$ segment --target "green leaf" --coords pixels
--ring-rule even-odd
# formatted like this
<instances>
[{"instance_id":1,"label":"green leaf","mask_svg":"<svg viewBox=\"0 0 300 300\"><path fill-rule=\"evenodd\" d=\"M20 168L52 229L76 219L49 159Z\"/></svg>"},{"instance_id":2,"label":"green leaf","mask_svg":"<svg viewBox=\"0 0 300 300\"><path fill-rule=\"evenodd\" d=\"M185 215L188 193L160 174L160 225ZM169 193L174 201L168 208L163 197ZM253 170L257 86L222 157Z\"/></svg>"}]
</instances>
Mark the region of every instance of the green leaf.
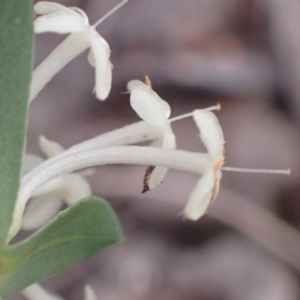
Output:
<instances>
[{"instance_id":1,"label":"green leaf","mask_svg":"<svg viewBox=\"0 0 300 300\"><path fill-rule=\"evenodd\" d=\"M6 235L11 222L12 214L19 186L19 181L26 129L27 111L27 105L32 69L33 37L33 25L32 0L1 0L0 3L0 142L0 190L1 194L0 207L0 250L5 241Z\"/></svg>"},{"instance_id":2,"label":"green leaf","mask_svg":"<svg viewBox=\"0 0 300 300\"><path fill-rule=\"evenodd\" d=\"M0 253L0 295L5 299L22 290L31 284L69 268L101 249L105 247L121 240L122 236L121 230L117 219L112 209L107 202L99 198L91 197L77 203L68 209L60 213L49 223L26 240L16 245L10 246Z\"/></svg>"}]
</instances>

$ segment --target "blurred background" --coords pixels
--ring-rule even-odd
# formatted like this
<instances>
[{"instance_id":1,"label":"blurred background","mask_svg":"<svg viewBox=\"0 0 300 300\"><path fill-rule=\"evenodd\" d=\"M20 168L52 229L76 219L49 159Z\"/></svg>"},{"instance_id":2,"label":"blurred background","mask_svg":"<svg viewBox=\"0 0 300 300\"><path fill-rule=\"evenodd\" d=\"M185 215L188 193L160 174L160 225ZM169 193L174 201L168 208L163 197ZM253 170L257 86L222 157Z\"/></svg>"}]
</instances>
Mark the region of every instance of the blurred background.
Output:
<instances>
[{"instance_id":1,"label":"blurred background","mask_svg":"<svg viewBox=\"0 0 300 300\"><path fill-rule=\"evenodd\" d=\"M124 94L127 81L134 79L142 80L146 74L151 78L154 90L172 106L172 117L221 102L222 110L216 113L223 128L226 142L225 166L261 168L291 168L292 176L249 174L223 172L220 193L207 215L196 222L183 220L180 214L198 178L193 175L170 170L162 185L145 194L141 193L145 167L116 165L98 168L96 173L89 177L94 194L106 198L114 207L124 228L126 239L122 244L110 247L70 270L45 281L44 286L70 300L83 300L83 286L88 283L95 289L99 300L148 300L152 299L177 300L256 300L260 299L285 300L299 299L300 252L300 159L300 0L294 0L151 0L131 0L126 5L103 23L98 30L111 46L111 61L114 65L112 90L106 102L97 101L92 93L94 85L94 70L87 62L87 52L74 60L48 84L31 105L28 141L28 152L41 155L38 145L38 138L40 134L67 147L110 130L138 121L138 117L130 107L128 94ZM173 127L177 138L178 148L193 151L203 151L196 126L191 119L175 122ZM87 12L91 24L117 4L118 0L56 0L61 4L80 7ZM36 64L40 63L64 37L54 34L43 34L36 37Z\"/></svg>"}]
</instances>

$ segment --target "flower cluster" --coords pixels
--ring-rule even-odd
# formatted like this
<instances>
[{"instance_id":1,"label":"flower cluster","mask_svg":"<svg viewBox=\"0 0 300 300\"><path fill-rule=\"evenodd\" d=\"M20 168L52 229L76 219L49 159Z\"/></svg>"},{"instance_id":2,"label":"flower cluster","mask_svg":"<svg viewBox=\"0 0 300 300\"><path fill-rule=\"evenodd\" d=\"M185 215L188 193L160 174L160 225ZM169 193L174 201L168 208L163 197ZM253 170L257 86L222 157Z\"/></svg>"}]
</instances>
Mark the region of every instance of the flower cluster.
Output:
<instances>
[{"instance_id":1,"label":"flower cluster","mask_svg":"<svg viewBox=\"0 0 300 300\"><path fill-rule=\"evenodd\" d=\"M135 111L143 121L125 127L102 135L74 146L67 150L41 136L40 147L48 158L44 161L37 157L26 155L24 161L24 174L15 208L12 225L9 232L8 241L17 233L21 225L26 203L30 198L34 198L28 207L23 222L23 228L32 229L38 228L53 216L60 209L63 198L69 206L91 193L88 183L81 175L72 173L76 170L96 165L120 163L149 165L144 180L144 192L157 186L164 178L169 168L192 172L202 176L191 194L189 201L183 211L185 217L194 220L199 219L206 211L218 193L220 180L222 175L221 171L224 161L224 139L221 127L215 115L211 110L220 110L220 105L206 109L198 109L189 114L170 119L171 110L169 104L160 97L152 88L150 79L146 76L145 83L138 80L130 80L127 86L130 96L130 104ZM31 88L31 100L64 65L90 46L89 62L96 68L96 96L101 99L105 99L108 95L111 85L111 64L109 58L110 51L107 42L99 35L95 29L107 16L102 17L94 26L89 25L87 16L81 9L74 7L69 8L57 3L43 1L35 4L34 9L37 16L34 22L35 33L40 33L48 31L60 33L71 33L45 60L34 72ZM171 127L171 122L187 116L192 116L200 132L200 138L207 149L207 153L194 153L180 150L176 150L176 139ZM152 141L148 147L130 146L147 140ZM113 11L128 1L123 0ZM276 173L289 173L288 169Z\"/></svg>"},{"instance_id":2,"label":"flower cluster","mask_svg":"<svg viewBox=\"0 0 300 300\"><path fill-rule=\"evenodd\" d=\"M153 189L162 182L169 168L195 173L201 176L190 196L189 200L183 211L185 217L192 220L197 220L205 214L211 204L218 194L224 160L224 138L222 130L217 118L212 111L220 109L220 105L205 109L198 109L189 114L170 119L171 111L169 104L158 95L152 88L150 79L146 77L145 83L139 80L131 80L126 87L130 93L130 104L142 121L124 127L101 135L95 138L83 142L65 150L58 144L48 140L44 137L40 137L40 147L46 156L47 160L31 155L25 155L21 185L13 216L13 221L9 231L7 242L11 240L20 229L37 229L54 216L61 208L63 200L68 206L91 194L90 186L82 174L73 172L84 168L107 164L136 164L148 166L143 183L143 192ZM97 33L96 28L102 21L114 11L129 0L124 0L116 7L93 26L89 25L88 17L81 9L74 7L66 7L58 3L42 1L35 4L34 9L37 16L34 22L35 33L52 32L71 34L34 70L32 82L30 100L34 99L44 86L70 61L89 47L88 62L95 67L96 73L95 93L97 98L102 100L106 99L110 91L112 76L112 65L110 61L110 48L107 42ZM200 138L207 149L207 153L197 153L176 149L176 139L170 123L187 116L192 116L200 133ZM30 299L60 299L48 294L39 286L35 285L24 290L24 295ZM85 300L91 300L96 299L91 289L87 288ZM139 146L135 145L147 141L151 143L147 146ZM289 171L276 171L281 174ZM25 210L26 203L31 199Z\"/></svg>"}]
</instances>

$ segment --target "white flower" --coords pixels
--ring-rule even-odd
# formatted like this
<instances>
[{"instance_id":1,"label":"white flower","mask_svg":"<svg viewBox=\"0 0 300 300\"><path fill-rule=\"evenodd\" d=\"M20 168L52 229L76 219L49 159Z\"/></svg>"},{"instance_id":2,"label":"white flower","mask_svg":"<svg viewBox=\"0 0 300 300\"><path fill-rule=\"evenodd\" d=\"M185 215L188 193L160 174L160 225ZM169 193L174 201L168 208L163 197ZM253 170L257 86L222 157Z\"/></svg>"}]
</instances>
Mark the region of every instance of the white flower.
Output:
<instances>
[{"instance_id":1,"label":"white flower","mask_svg":"<svg viewBox=\"0 0 300 300\"><path fill-rule=\"evenodd\" d=\"M198 182L184 210L184 216L190 219L195 220L199 219L204 214L205 214L208 208L218 194L220 182L222 175L220 170L224 162L224 139L221 127L216 117L212 112L203 110L195 110L193 114L194 119L200 131L200 137L207 149L212 162L211 167L201 178Z\"/></svg>"},{"instance_id":2,"label":"white flower","mask_svg":"<svg viewBox=\"0 0 300 300\"><path fill-rule=\"evenodd\" d=\"M124 0L113 9L93 26L89 24L88 18L84 11L75 7L68 8L58 3L44 1L38 2L34 5L34 11L38 16L34 22L34 29L36 33L50 32L54 32L62 34L71 33L62 43L55 48L52 52L34 71L31 86L30 101L34 99L41 90L53 77L59 71L74 58L85 50L90 47L90 51L88 57L90 64L95 67L96 73L96 82L94 90L98 99L102 100L106 99L111 89L112 73L112 65L110 61L110 48L108 44L98 33L95 28L108 16L129 0Z\"/></svg>"},{"instance_id":3,"label":"white flower","mask_svg":"<svg viewBox=\"0 0 300 300\"><path fill-rule=\"evenodd\" d=\"M32 196L40 196L49 190L53 190L53 185L56 189L61 178L74 171L88 167L109 164L132 164L156 166L165 170L169 168L195 173L202 176L191 195L189 201L184 210L184 215L193 220L200 218L205 212L218 193L221 175L221 168L224 162L224 142L223 133L217 119L211 110L220 110L219 105L202 110L198 110L169 120L170 107L148 86L138 81L134 81L129 84L129 88L132 92L132 105L139 115L145 120L107 133L76 145L54 156L43 162L23 176L13 215L12 221L6 241L8 244L19 230L26 203ZM175 150L175 139L170 138L171 142L166 142L163 148L135 146L120 146L139 143L150 140L166 140L168 136L173 137L169 123L193 115L200 132L200 137L209 153L197 153L179 150ZM282 174L290 174L290 170L268 170L267 173ZM238 168L223 167L222 170L238 171ZM157 178L161 179L166 174L162 172ZM60 151L60 147L51 153L55 154ZM253 170L257 172L266 172L266 170ZM241 171L249 171L249 169L241 169ZM48 154L52 155L44 149Z\"/></svg>"},{"instance_id":4,"label":"white flower","mask_svg":"<svg viewBox=\"0 0 300 300\"><path fill-rule=\"evenodd\" d=\"M55 190L52 186L57 187L56 183L64 176L71 176L69 175L63 175L79 169L97 165L116 163L135 164L144 164L157 167L146 179L145 186L152 188L159 184L165 175L168 168L172 168L192 172L201 175L207 172L211 165L212 161L211 157L207 154L190 153L185 151L179 151L175 150L176 143L175 138L170 126L170 106L163 100L148 86L139 81L131 81L128 86L131 91L131 105L136 111L145 121L136 123L114 131L106 133L100 136L74 146L47 160L23 177L19 195L15 207L12 224L7 238L7 242L18 232L24 211L25 206L29 198L36 196L47 195L48 189ZM153 140L163 148L128 146L118 147L120 145L127 145L142 142L147 140ZM219 109L219 107L207 108L210 109ZM171 120L179 119L182 117L178 117ZM53 210L57 209L53 205Z\"/></svg>"},{"instance_id":5,"label":"white flower","mask_svg":"<svg viewBox=\"0 0 300 300\"><path fill-rule=\"evenodd\" d=\"M156 92L152 89L150 80L146 75L146 84L138 80L133 80L128 83L127 88L131 92L130 101L132 107L141 118L148 123L162 129L161 136L155 139L151 146L160 147L167 149L176 149L176 141L175 136L172 131L170 123L168 119L171 113L170 107L168 103L160 98ZM145 192L161 183L167 172L167 168L160 166L156 167L150 165L145 173L143 192Z\"/></svg>"},{"instance_id":6,"label":"white flower","mask_svg":"<svg viewBox=\"0 0 300 300\"><path fill-rule=\"evenodd\" d=\"M220 169L224 162L224 139L221 127L215 115L209 110L212 109L220 109L219 105L207 110L197 110L193 112L194 119L200 131L200 137L207 149L211 162L211 167L202 176L190 197L190 199L184 210L185 217L194 220L199 219L207 210L209 206L216 197L219 190L219 185L222 175ZM146 78L147 85L137 80L130 81L127 86L131 94L130 101L132 107L142 119L151 124L163 129L163 137L155 141L160 147L167 149L176 149L175 137L171 129L169 118L171 110L167 102L161 99L152 89L148 78ZM155 169L151 166L147 169L144 185L144 191L153 188L162 181L168 169L165 167L156 167Z\"/></svg>"},{"instance_id":7,"label":"white flower","mask_svg":"<svg viewBox=\"0 0 300 300\"><path fill-rule=\"evenodd\" d=\"M69 206L84 198L91 195L91 190L87 181L79 174L71 174L64 174L50 181L42 187L36 190L32 197L34 198L27 205L22 224L22 228L26 230L34 230L42 226L54 216L61 209L64 200ZM40 137L40 147L44 153L48 158L53 157L65 150L58 143L48 140L44 137ZM23 174L27 173L32 169L42 163L43 159L36 156L26 154L24 158L23 167Z\"/></svg>"}]
</instances>

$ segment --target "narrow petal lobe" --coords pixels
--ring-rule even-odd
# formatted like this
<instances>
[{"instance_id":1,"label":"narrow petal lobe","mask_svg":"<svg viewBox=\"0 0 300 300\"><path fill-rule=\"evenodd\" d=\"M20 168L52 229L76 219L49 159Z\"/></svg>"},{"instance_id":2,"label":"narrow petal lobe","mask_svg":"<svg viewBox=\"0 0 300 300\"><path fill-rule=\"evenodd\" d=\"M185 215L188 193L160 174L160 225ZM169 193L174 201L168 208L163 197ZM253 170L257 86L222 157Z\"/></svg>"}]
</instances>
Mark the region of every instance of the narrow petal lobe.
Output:
<instances>
[{"instance_id":1,"label":"narrow petal lobe","mask_svg":"<svg viewBox=\"0 0 300 300\"><path fill-rule=\"evenodd\" d=\"M168 168L160 166L156 166L148 176L147 183L148 189L151 190L162 182L168 170ZM165 131L162 142L162 148L165 149L175 149L176 147L176 140L175 136L172 131L170 126L169 125L170 128Z\"/></svg>"},{"instance_id":2,"label":"narrow petal lobe","mask_svg":"<svg viewBox=\"0 0 300 300\"><path fill-rule=\"evenodd\" d=\"M38 17L34 22L34 29L35 33L54 32L62 34L78 32L82 32L86 30L86 26L82 17L82 16L76 13L74 14L68 11L58 11L58 12L51 14Z\"/></svg>"},{"instance_id":3,"label":"narrow petal lobe","mask_svg":"<svg viewBox=\"0 0 300 300\"><path fill-rule=\"evenodd\" d=\"M219 187L219 182L221 178L221 173L219 170L216 174L213 170L209 171L201 177L193 191L185 208L183 213L186 218L190 219L195 221L205 214L210 205L213 201L217 195Z\"/></svg>"},{"instance_id":4,"label":"narrow petal lobe","mask_svg":"<svg viewBox=\"0 0 300 300\"><path fill-rule=\"evenodd\" d=\"M89 38L90 40L91 50L92 54L89 55L89 60L93 66L95 64L96 76L96 80L95 89L96 97L101 100L105 100L110 92L112 79L112 73L110 61L109 59L110 55L110 50L109 46L105 40L94 30L90 30Z\"/></svg>"},{"instance_id":5,"label":"narrow petal lobe","mask_svg":"<svg viewBox=\"0 0 300 300\"><path fill-rule=\"evenodd\" d=\"M39 15L43 15L50 14L60 11L66 11L70 10L66 7L58 3L46 1L38 1L34 6L34 12Z\"/></svg>"},{"instance_id":6,"label":"narrow petal lobe","mask_svg":"<svg viewBox=\"0 0 300 300\"><path fill-rule=\"evenodd\" d=\"M45 224L58 213L62 206L62 202L61 198L57 197L53 197L52 195L47 195L43 196L37 197L31 200L27 206L23 217L22 224L22 228L26 230L35 230L39 228Z\"/></svg>"},{"instance_id":7,"label":"narrow petal lobe","mask_svg":"<svg viewBox=\"0 0 300 300\"><path fill-rule=\"evenodd\" d=\"M207 149L213 160L217 161L223 159L224 153L224 139L223 132L216 116L212 112L203 110L194 110L193 115L194 119L200 131L200 137Z\"/></svg>"},{"instance_id":8,"label":"narrow petal lobe","mask_svg":"<svg viewBox=\"0 0 300 300\"><path fill-rule=\"evenodd\" d=\"M165 127L168 122L168 118L170 114L170 108L167 102L161 99L150 87L145 84L138 84L135 80L133 85L129 81L128 88L133 90L131 92L130 102L132 107L141 118L147 122L153 125L160 127Z\"/></svg>"},{"instance_id":9,"label":"narrow petal lobe","mask_svg":"<svg viewBox=\"0 0 300 300\"><path fill-rule=\"evenodd\" d=\"M40 136L39 140L39 144L40 148L47 157L50 158L64 151L64 149L59 143L52 141L48 140L46 137L42 136Z\"/></svg>"}]
</instances>

